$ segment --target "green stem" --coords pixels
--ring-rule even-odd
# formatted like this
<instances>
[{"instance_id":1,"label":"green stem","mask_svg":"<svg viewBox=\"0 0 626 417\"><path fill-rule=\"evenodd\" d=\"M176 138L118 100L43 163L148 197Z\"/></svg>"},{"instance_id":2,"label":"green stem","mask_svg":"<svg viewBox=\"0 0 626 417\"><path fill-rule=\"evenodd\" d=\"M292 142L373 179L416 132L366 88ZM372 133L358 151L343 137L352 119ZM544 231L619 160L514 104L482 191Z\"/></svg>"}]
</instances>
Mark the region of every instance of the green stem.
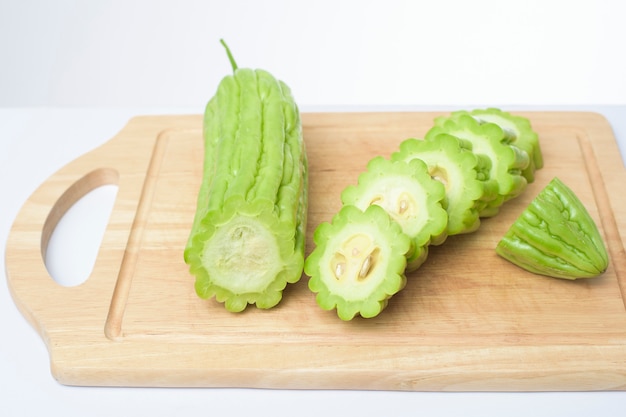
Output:
<instances>
[{"instance_id":1,"label":"green stem","mask_svg":"<svg viewBox=\"0 0 626 417\"><path fill-rule=\"evenodd\" d=\"M226 50L227 54L233 70L234 73L237 69L238 68L233 56L229 48L223 39L220 39L220 43L223 45Z\"/></svg>"}]
</instances>

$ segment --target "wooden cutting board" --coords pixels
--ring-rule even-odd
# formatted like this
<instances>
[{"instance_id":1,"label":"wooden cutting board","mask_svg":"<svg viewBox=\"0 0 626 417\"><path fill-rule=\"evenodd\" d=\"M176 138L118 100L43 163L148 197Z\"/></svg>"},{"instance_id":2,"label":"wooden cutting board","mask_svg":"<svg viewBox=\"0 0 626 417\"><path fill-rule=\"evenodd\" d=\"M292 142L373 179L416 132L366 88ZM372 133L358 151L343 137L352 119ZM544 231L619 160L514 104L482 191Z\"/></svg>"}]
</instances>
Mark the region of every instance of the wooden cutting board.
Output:
<instances>
[{"instance_id":1,"label":"wooden cutting board","mask_svg":"<svg viewBox=\"0 0 626 417\"><path fill-rule=\"evenodd\" d=\"M16 219L7 242L6 269L9 287L18 307L43 338L49 350L52 374L61 384L115 386L232 387L446 391L626 390L626 260L623 241L626 234L626 199L623 190L626 174L611 128L603 117L594 113L538 112L519 114L529 118L540 137L545 165L522 196L506 204L498 216L484 221L476 233L449 238L442 246L432 248L425 266L408 276L407 288L393 298L380 317L343 322L317 306L304 278L286 290L282 304L268 312L251 307L239 314L229 313L218 302L198 298L182 254L194 213L202 166L201 115L135 117L113 139L55 173L27 200ZM575 191L596 220L610 252L611 263L606 273L596 279L571 281L548 278L527 273L496 256L494 249L501 236L538 192L556 175ZM303 126L310 166L310 199L307 253L312 250L312 232L320 222L329 220L340 206L340 190L353 183L374 155L390 156L407 137L422 137L439 113L404 112L400 113L303 113ZM43 261L48 239L64 212L86 192L105 184L118 184L116 200L92 274L83 285L62 287L51 278Z\"/></svg>"}]
</instances>

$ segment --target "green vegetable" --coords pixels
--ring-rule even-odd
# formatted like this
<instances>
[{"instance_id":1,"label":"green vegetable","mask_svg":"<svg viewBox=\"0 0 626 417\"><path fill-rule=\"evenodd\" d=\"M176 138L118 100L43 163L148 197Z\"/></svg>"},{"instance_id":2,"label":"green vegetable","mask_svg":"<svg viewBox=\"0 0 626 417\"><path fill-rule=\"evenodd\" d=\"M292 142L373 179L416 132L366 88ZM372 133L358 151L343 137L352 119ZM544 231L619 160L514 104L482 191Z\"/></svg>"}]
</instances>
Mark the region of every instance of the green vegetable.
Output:
<instances>
[{"instance_id":1,"label":"green vegetable","mask_svg":"<svg viewBox=\"0 0 626 417\"><path fill-rule=\"evenodd\" d=\"M408 139L401 143L399 151L393 153L391 159L395 161L410 161L414 159L420 159L427 165L430 176L442 182L446 191L444 202L448 215L447 235L473 232L480 227L480 213L497 195L497 183L489 178L490 161L482 155L476 154L461 147L459 140L455 137L447 134L440 134L430 140Z\"/></svg>"},{"instance_id":2,"label":"green vegetable","mask_svg":"<svg viewBox=\"0 0 626 417\"><path fill-rule=\"evenodd\" d=\"M465 114L459 114L455 117L440 117L435 120L435 126L429 130L425 136L425 140L434 140L439 134L447 133L456 137L461 141L461 146L477 154L483 155L489 159L491 164L489 172L489 177L498 183L498 196L487 204L486 208L481 211L481 217L491 217L498 213L500 206L505 202L521 194L527 186L527 181L521 172L529 165L529 158L526 152L508 143L504 132L498 125L491 123L485 123L479 124L472 116Z\"/></svg>"},{"instance_id":3,"label":"green vegetable","mask_svg":"<svg viewBox=\"0 0 626 417\"><path fill-rule=\"evenodd\" d=\"M467 114L473 117L480 123L493 123L501 127L507 136L509 143L526 152L529 157L529 163L527 167L523 169L522 174L530 184L534 181L534 175L535 171L543 167L543 158L539 142L538 135L532 128L530 121L526 118L506 112L496 108L489 108L487 109L477 109L470 111L461 111L453 112L451 116L453 118L463 114Z\"/></svg>"},{"instance_id":4,"label":"green vegetable","mask_svg":"<svg viewBox=\"0 0 626 417\"><path fill-rule=\"evenodd\" d=\"M357 315L367 318L375 317L386 307L390 298L405 287L406 281L404 273L406 265L406 256L411 244L409 238L383 208L377 205L369 205L364 212L353 205L343 205L339 212L329 222L321 223L316 229L314 235L315 248L305 261L304 272L311 277L308 284L311 291L317 294L316 301L321 308L328 310L336 309L338 317L343 320L351 320Z\"/></svg>"},{"instance_id":5,"label":"green vegetable","mask_svg":"<svg viewBox=\"0 0 626 417\"><path fill-rule=\"evenodd\" d=\"M367 170L358 177L358 185L348 186L341 194L343 205L353 205L364 211L372 204L380 205L401 227L404 233L411 237L412 247L408 255L407 271L416 270L427 259L428 244L441 244L447 238L447 213L442 204L445 197L445 189L442 183L433 179L428 172L428 168L424 162L418 159L414 159L409 162L401 161L390 161L380 156L374 158L368 163Z\"/></svg>"},{"instance_id":6,"label":"green vegetable","mask_svg":"<svg viewBox=\"0 0 626 417\"><path fill-rule=\"evenodd\" d=\"M608 255L601 236L595 223L584 206L572 190L555 177L537 196L514 223L496 247L496 254L528 271L557 278L573 279L594 277L603 273L608 268Z\"/></svg>"},{"instance_id":7,"label":"green vegetable","mask_svg":"<svg viewBox=\"0 0 626 417\"><path fill-rule=\"evenodd\" d=\"M196 276L195 290L201 298L215 297L228 311L238 312L253 304L260 308L271 308L280 302L285 285L299 281L303 270L307 203L307 161L302 135L299 111L288 86L266 71L238 68L228 48L222 41L233 68L233 74L223 78L215 94L207 104L204 117L204 158L203 177L198 196L196 212L184 255L192 274Z\"/></svg>"}]
</instances>

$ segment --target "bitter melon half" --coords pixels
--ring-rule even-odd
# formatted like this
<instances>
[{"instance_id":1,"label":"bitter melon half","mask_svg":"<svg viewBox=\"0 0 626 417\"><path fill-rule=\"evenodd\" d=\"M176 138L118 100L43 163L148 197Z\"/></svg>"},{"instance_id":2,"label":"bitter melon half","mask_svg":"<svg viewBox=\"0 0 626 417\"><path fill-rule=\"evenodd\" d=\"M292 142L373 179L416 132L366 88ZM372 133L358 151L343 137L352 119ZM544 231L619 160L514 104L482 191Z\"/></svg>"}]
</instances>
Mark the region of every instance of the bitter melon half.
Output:
<instances>
[{"instance_id":1,"label":"bitter melon half","mask_svg":"<svg viewBox=\"0 0 626 417\"><path fill-rule=\"evenodd\" d=\"M184 258L196 280L194 289L201 298L215 297L228 311L241 312L251 303L260 308L270 308L280 303L285 285L299 281L303 270L307 205L308 171L299 111L288 86L266 71L258 69L238 68L228 48L223 41L234 72L222 79L215 94L206 105L203 124L204 152L203 177L198 195L196 212L184 254Z\"/></svg>"}]
</instances>

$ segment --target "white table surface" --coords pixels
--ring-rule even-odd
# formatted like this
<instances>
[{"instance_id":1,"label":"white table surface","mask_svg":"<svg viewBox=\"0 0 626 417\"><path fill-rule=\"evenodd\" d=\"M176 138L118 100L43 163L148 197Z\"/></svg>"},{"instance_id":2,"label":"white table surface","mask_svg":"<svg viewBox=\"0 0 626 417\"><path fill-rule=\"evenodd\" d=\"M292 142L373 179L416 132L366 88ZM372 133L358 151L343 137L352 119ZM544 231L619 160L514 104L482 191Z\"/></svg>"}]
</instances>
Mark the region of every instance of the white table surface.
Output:
<instances>
[{"instance_id":1,"label":"white table surface","mask_svg":"<svg viewBox=\"0 0 626 417\"><path fill-rule=\"evenodd\" d=\"M240 389L176 389L77 387L62 386L50 374L48 352L41 338L18 311L8 291L5 278L0 286L0 415L5 416L109 416L113 415L178 416L212 415L305 416L339 415L380 416L422 415L435 416L528 416L597 416L613 414L626 405L626 392L530 393L453 393L280 390ZM11 224L23 203L40 183L65 164L108 140L133 116L145 114L201 113L199 109L175 108L0 108L0 253L0 269L4 278L5 246ZM626 152L626 106L512 107L500 106L508 110L571 110L594 111L603 114L611 123L623 157ZM442 107L421 107L415 108L303 108L302 111L339 110L442 110ZM75 258L89 258L89 254L77 253ZM80 268L89 270L89 261ZM81 214L71 220L79 223ZM88 252L88 244L83 251Z\"/></svg>"}]
</instances>

